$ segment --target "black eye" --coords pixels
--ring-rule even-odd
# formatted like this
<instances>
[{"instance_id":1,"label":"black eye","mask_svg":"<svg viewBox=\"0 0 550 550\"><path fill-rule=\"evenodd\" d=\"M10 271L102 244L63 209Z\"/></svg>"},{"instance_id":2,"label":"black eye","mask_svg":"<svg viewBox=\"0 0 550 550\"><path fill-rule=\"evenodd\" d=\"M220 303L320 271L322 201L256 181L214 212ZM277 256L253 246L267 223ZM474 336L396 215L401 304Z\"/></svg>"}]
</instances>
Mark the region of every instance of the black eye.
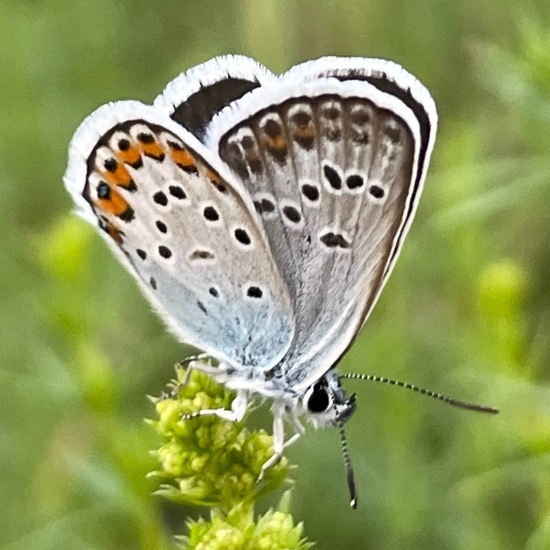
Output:
<instances>
[{"instance_id":1,"label":"black eye","mask_svg":"<svg viewBox=\"0 0 550 550\"><path fill-rule=\"evenodd\" d=\"M325 387L318 384L315 385L307 403L307 406L310 412L317 413L325 412L328 408L330 404L330 401L328 393Z\"/></svg>"}]
</instances>

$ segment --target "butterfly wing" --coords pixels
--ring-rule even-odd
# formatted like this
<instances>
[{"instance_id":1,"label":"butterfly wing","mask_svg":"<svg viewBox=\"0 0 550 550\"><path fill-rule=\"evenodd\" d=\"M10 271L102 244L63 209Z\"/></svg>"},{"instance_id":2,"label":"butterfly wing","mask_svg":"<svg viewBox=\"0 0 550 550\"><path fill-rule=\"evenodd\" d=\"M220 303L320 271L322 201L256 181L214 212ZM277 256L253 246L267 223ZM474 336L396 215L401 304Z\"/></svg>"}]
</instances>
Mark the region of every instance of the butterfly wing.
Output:
<instances>
[{"instance_id":1,"label":"butterfly wing","mask_svg":"<svg viewBox=\"0 0 550 550\"><path fill-rule=\"evenodd\" d=\"M394 81L395 66L387 67L389 76L378 75L378 85L356 75L336 78L333 59L314 62L283 75L277 85L258 88L232 104L213 119L207 130L204 142L219 154L246 186L262 219L273 254L291 294L296 321L294 338L282 365L282 372L297 390L308 386L333 365L350 345L368 316L390 272L413 216L431 151L436 122L433 102L423 87L407 73L406 88ZM418 103L419 90L425 91L428 115L421 120L412 106ZM369 60L361 60L364 69Z\"/></svg>"},{"instance_id":2,"label":"butterfly wing","mask_svg":"<svg viewBox=\"0 0 550 550\"><path fill-rule=\"evenodd\" d=\"M206 127L213 117L229 104L262 85L267 85L277 81L277 77L253 59L240 55L228 55L214 58L183 73L170 82L156 99L153 105L189 131L202 140Z\"/></svg>"},{"instance_id":3,"label":"butterfly wing","mask_svg":"<svg viewBox=\"0 0 550 550\"><path fill-rule=\"evenodd\" d=\"M380 90L393 96L411 109L419 124L420 138L418 157L417 181L411 182L412 194L408 210L403 221L403 231L399 232L399 237L387 267L386 279L392 269L409 226L414 216L429 163L436 135L438 119L436 107L432 97L426 88L412 75L396 63L382 59L368 59L356 57L345 58L333 57L326 57L307 62L294 66L285 74L284 78L294 77L308 81L324 77L333 77L343 81L357 80L367 82Z\"/></svg>"},{"instance_id":4,"label":"butterfly wing","mask_svg":"<svg viewBox=\"0 0 550 550\"><path fill-rule=\"evenodd\" d=\"M243 365L269 368L285 354L293 337L294 321L288 292L270 252L266 236L247 192L220 160L202 145L195 136L155 108L137 102L127 101L105 105L90 116L77 131L71 143L65 183L84 217L98 226L118 257L138 281L145 294L179 338L236 367Z\"/></svg>"}]
</instances>

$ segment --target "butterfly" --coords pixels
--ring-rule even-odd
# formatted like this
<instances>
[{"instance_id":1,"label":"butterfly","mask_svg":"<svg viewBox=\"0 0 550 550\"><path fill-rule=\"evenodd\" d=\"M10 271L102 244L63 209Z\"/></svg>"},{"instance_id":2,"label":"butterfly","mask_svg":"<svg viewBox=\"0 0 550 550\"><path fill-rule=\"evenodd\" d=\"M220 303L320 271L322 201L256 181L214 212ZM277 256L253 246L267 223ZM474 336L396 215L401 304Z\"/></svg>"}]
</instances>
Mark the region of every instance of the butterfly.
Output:
<instances>
[{"instance_id":1,"label":"butterfly","mask_svg":"<svg viewBox=\"0 0 550 550\"><path fill-rule=\"evenodd\" d=\"M137 101L119 101L101 106L84 121L72 139L64 182L82 216L98 227L119 260L136 279L143 293L179 340L200 349L219 364L215 367L200 361L192 364L238 392L231 410L199 411L234 420L242 419L252 398L272 399L274 452L261 474L280 459L284 449L305 432L299 418L304 416L316 426L337 426L341 433L353 507L357 504L356 493L342 425L355 410L355 395L347 396L335 367L356 338L375 304L393 268L417 208L434 143L437 124L436 106L428 90L414 77L394 62L376 59L327 57L297 65L279 77L245 56L222 56L203 63L172 80L151 106ZM426 390L419 391L461 407L495 411L454 400ZM367 375L347 375L357 378L396 383L384 378ZM285 441L285 422L295 430Z\"/></svg>"}]
</instances>

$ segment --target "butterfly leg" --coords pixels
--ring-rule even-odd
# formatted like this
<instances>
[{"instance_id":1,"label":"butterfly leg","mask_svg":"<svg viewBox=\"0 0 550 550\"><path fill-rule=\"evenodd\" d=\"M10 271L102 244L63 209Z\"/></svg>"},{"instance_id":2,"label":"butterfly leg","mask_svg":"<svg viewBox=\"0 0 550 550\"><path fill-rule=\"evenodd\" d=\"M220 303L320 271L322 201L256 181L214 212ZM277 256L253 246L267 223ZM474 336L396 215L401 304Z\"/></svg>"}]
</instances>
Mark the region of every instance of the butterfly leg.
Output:
<instances>
[{"instance_id":1,"label":"butterfly leg","mask_svg":"<svg viewBox=\"0 0 550 550\"><path fill-rule=\"evenodd\" d=\"M188 365L193 362L200 361L211 358L207 353L201 353L199 354L193 355L186 358L178 362L177 367L178 368L182 368L187 365Z\"/></svg>"},{"instance_id":2,"label":"butterfly leg","mask_svg":"<svg viewBox=\"0 0 550 550\"><path fill-rule=\"evenodd\" d=\"M285 441L284 424L284 412L276 410L278 411L274 411L273 434L274 444L274 454L263 464L259 475L257 481L258 484L262 482L265 477L266 472L280 461L283 455L283 450L293 444L304 434L305 430L294 414L291 415L290 421L296 431L289 439Z\"/></svg>"},{"instance_id":3,"label":"butterfly leg","mask_svg":"<svg viewBox=\"0 0 550 550\"><path fill-rule=\"evenodd\" d=\"M200 362L206 359L210 359L209 355L205 353L195 355L191 356L179 362L176 367L178 369L183 369L187 364L187 369L183 380L176 384L170 392L168 397L175 398L181 389L187 386L188 383L193 370L198 370L207 374L213 375L220 372L218 367L213 367ZM192 363L199 363L195 365Z\"/></svg>"},{"instance_id":4,"label":"butterfly leg","mask_svg":"<svg viewBox=\"0 0 550 550\"><path fill-rule=\"evenodd\" d=\"M248 393L245 391L239 391L236 396L231 405L231 409L229 410L221 408L219 409L204 409L181 416L184 421L203 416L216 416L224 420L238 422L243 419L248 407Z\"/></svg>"}]
</instances>

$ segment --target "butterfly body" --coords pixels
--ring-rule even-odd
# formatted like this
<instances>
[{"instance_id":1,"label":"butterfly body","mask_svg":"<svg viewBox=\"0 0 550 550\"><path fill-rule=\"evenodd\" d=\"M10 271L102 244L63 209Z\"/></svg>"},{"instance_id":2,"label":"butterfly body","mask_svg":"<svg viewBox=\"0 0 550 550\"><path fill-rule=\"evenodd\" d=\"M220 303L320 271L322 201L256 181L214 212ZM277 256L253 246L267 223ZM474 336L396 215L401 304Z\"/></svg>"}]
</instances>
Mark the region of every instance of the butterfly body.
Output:
<instances>
[{"instance_id":1,"label":"butterfly body","mask_svg":"<svg viewBox=\"0 0 550 550\"><path fill-rule=\"evenodd\" d=\"M316 425L340 425L355 409L354 397L345 397L334 367L359 333L390 274L416 210L435 137L437 115L431 95L414 77L392 62L358 58L325 58L299 65L279 77L244 56L229 56L208 61L173 80L151 106L131 100L104 105L83 122L71 144L65 182L82 215L100 228L111 248L138 282L148 299L181 341L197 347L219 362L218 367L196 364L238 393L231 418L242 417L250 397L273 398L276 455L303 430L298 419L303 413ZM285 443L283 423L287 419L297 432Z\"/></svg>"}]
</instances>

